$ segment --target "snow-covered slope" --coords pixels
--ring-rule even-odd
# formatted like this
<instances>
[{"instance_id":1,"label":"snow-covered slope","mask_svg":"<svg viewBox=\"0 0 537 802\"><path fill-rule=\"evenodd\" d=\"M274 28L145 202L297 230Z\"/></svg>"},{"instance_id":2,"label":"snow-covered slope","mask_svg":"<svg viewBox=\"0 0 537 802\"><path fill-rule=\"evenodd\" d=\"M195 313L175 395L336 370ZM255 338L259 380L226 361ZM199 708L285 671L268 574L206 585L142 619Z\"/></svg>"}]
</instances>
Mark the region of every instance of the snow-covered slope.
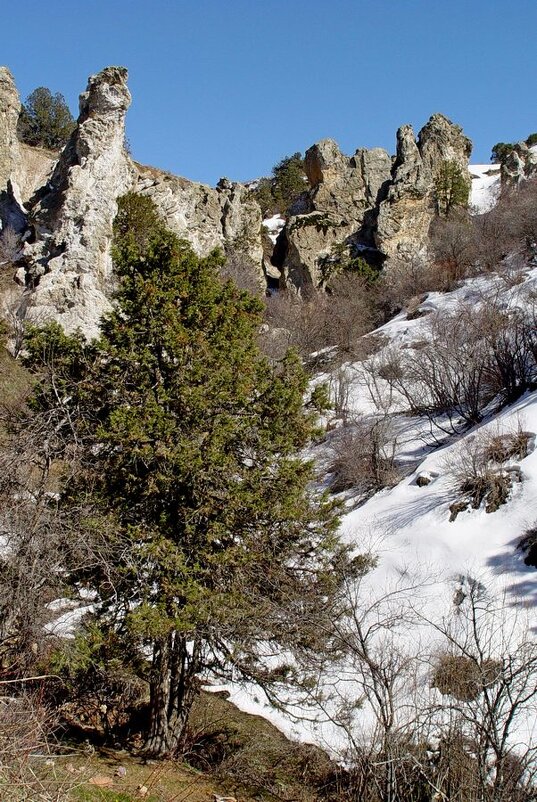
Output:
<instances>
[{"instance_id":1,"label":"snow-covered slope","mask_svg":"<svg viewBox=\"0 0 537 802\"><path fill-rule=\"evenodd\" d=\"M489 210L495 205L500 189L500 174L501 166L498 164L479 164L477 165L469 165L469 170L471 178L470 205L478 214L482 214Z\"/></svg>"},{"instance_id":2,"label":"snow-covered slope","mask_svg":"<svg viewBox=\"0 0 537 802\"><path fill-rule=\"evenodd\" d=\"M440 647L440 630L448 619L459 614L455 599L464 600L472 583L478 583L498 602L494 628L505 649L504 622L509 624L512 647L535 631L537 602L537 569L524 565L524 555L517 547L524 532L537 524L537 453L534 436L537 432L537 392L527 392L511 406L485 419L479 426L450 437L436 431L437 443L431 438L429 420L397 414L399 400L394 396L388 405L399 444L399 457L412 471L393 487L378 492L358 507L350 497L341 527L343 538L360 552L369 551L377 556L377 565L350 592L361 618L379 629L371 647L381 656L392 648L402 663L416 665L414 680L421 688L410 690L410 677L402 669L396 681L401 684L401 708L408 708L411 693L430 694L431 657ZM450 506L458 499L452 471L458 453L470 452L474 441L487 435L513 434L522 430L531 434L527 457L511 460L508 466L518 466L522 480L514 482L508 502L489 514L484 508L463 510L451 521ZM462 303L473 309L499 298L505 309L531 303L537 288L537 268L527 269L516 278L497 275L473 278L451 293L431 293L420 307L426 314L409 321L404 311L375 333L384 337L384 348L405 351L428 336L429 319L439 312L452 310ZM348 743L342 729L324 721L329 704L316 710L317 723L296 723L246 691L230 686L231 699L242 708L266 716L292 736L312 740L340 754ZM321 677L320 684L326 699L333 693L340 701L362 697L364 679L360 668L352 661ZM349 404L353 412L372 416L379 412L361 363L345 365L351 384ZM365 702L355 718L365 737L374 729L376 720L373 708ZM534 711L517 723L517 736L526 744L534 736L535 715ZM418 476L424 477L428 484L417 483Z\"/></svg>"}]
</instances>

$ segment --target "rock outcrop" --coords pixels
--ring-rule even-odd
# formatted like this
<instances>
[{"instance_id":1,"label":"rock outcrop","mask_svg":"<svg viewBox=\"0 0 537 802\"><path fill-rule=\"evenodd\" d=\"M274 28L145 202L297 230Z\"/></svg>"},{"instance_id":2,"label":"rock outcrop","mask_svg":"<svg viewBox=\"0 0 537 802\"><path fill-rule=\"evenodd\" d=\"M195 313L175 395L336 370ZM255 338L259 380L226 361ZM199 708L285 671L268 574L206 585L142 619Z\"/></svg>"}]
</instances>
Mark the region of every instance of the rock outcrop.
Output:
<instances>
[{"instance_id":1,"label":"rock outcrop","mask_svg":"<svg viewBox=\"0 0 537 802\"><path fill-rule=\"evenodd\" d=\"M61 154L26 145L17 139L17 125L21 101L8 68L0 68L0 221L15 228L26 240L22 263L8 297L11 305L17 295L18 314L37 322L56 319L69 331L80 328L89 338L97 333L100 317L109 308L114 281L111 259L112 224L117 210L117 198L129 190L151 197L168 226L180 236L188 240L199 255L206 255L216 247L240 253L260 284L264 282L260 207L246 187L223 178L215 189L133 162L125 150L125 115L131 101L127 83L127 71L121 67L109 67L89 79L87 90L80 96L80 112L76 128Z\"/></svg>"},{"instance_id":2,"label":"rock outcrop","mask_svg":"<svg viewBox=\"0 0 537 802\"><path fill-rule=\"evenodd\" d=\"M21 106L17 89L10 71L5 67L0 67L0 191L5 191L7 184L11 179L20 160L19 145L17 134L17 124Z\"/></svg>"},{"instance_id":3,"label":"rock outcrop","mask_svg":"<svg viewBox=\"0 0 537 802\"><path fill-rule=\"evenodd\" d=\"M37 189L47 181L59 154L40 148L30 147L19 141L17 135L17 124L21 107L19 96L12 75L6 67L0 67L0 220L2 226L10 226L19 231L24 230L26 223L26 212L24 205Z\"/></svg>"},{"instance_id":4,"label":"rock outcrop","mask_svg":"<svg viewBox=\"0 0 537 802\"><path fill-rule=\"evenodd\" d=\"M188 240L198 255L205 256L215 248L237 251L244 255L260 282L264 281L263 268L263 251L261 241L261 229L262 217L260 207L244 185L221 178L216 188L188 180L150 167L136 165L137 175L133 190L152 199L159 212L171 230L179 236Z\"/></svg>"},{"instance_id":5,"label":"rock outcrop","mask_svg":"<svg viewBox=\"0 0 537 802\"><path fill-rule=\"evenodd\" d=\"M463 134L462 129L440 114L435 114L421 130L416 143L411 125L402 126L397 133L397 153L387 198L380 204L375 239L377 247L387 257L409 258L426 250L430 225L435 213L435 181L442 166L445 162L455 163L464 173L468 175L468 161L471 151L471 141Z\"/></svg>"},{"instance_id":6,"label":"rock outcrop","mask_svg":"<svg viewBox=\"0 0 537 802\"><path fill-rule=\"evenodd\" d=\"M411 125L402 126L397 133L397 152L394 160L382 149L360 149L350 158L343 155L333 140L323 140L307 150L305 168L311 187L306 197L307 213L291 217L281 237L285 242L286 252L283 267L284 282L301 292L323 285L332 263L337 263L337 254L345 247L350 255L366 248L376 248L380 258L397 256L407 257L425 250L431 221L435 213L435 181L442 165L447 162L454 163L465 173L472 145L459 127L440 114L434 114L421 131L416 141Z\"/></svg>"},{"instance_id":7,"label":"rock outcrop","mask_svg":"<svg viewBox=\"0 0 537 802\"><path fill-rule=\"evenodd\" d=\"M502 162L501 171L502 184L509 186L515 186L524 180L533 177L537 174L537 145L529 147L525 142L518 142L513 149Z\"/></svg>"},{"instance_id":8,"label":"rock outcrop","mask_svg":"<svg viewBox=\"0 0 537 802\"><path fill-rule=\"evenodd\" d=\"M131 100L127 85L127 70L120 67L110 67L89 78L87 89L80 97L80 112L75 130L60 157L49 182L36 196L31 204L29 220L33 233L33 243L26 248L28 267L26 283L32 291L28 307L29 318L39 321L54 318L68 330L79 328L88 336L96 335L99 318L109 307L109 299L113 286L110 252L113 220L117 211L117 198L133 185L134 171L125 150L125 115Z\"/></svg>"},{"instance_id":9,"label":"rock outcrop","mask_svg":"<svg viewBox=\"0 0 537 802\"><path fill-rule=\"evenodd\" d=\"M286 228L287 251L283 269L285 282L303 292L309 288L321 286L325 277L325 267L332 257L334 246L344 242L351 244L357 242L372 244L372 232L375 221L375 209L387 190L391 169L391 159L387 152L379 148L370 150L360 149L350 158L343 155L333 140L325 139L311 147L305 154L305 169L311 188L306 197L307 213L291 217Z\"/></svg>"},{"instance_id":10,"label":"rock outcrop","mask_svg":"<svg viewBox=\"0 0 537 802\"><path fill-rule=\"evenodd\" d=\"M81 95L77 127L60 155L20 143L16 137L20 102L10 71L0 67L0 220L24 233L25 245L22 265L17 272L20 314L39 322L56 318L69 332L79 327L88 336L96 335L101 315L109 308L115 281L110 256L113 223L119 196L130 190L151 197L170 229L190 242L201 257L218 247L238 255L260 283L278 280L304 294L323 285L332 271L346 259L366 250L378 259L415 253L426 246L430 223L435 211L434 186L439 168L446 160L466 169L471 144L459 128L441 115L433 115L416 140L410 125L398 129L396 154L393 158L383 149L358 149L352 157L343 155L334 141L326 139L308 149L304 164L311 188L304 193L276 242L272 260L263 253L261 209L246 186L223 179L214 188L135 163L124 150L124 121L131 100L125 68L109 67L90 78L86 92ZM520 156L512 171L526 174L534 162L533 152Z\"/></svg>"}]
</instances>

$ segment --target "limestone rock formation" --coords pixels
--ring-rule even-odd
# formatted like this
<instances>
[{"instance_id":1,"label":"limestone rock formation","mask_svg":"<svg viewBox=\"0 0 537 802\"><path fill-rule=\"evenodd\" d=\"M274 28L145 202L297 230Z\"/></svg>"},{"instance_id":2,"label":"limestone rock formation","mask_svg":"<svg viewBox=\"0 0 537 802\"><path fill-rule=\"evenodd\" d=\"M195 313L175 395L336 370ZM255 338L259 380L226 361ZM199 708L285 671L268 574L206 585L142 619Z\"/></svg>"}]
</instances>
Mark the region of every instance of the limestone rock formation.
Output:
<instances>
[{"instance_id":1,"label":"limestone rock formation","mask_svg":"<svg viewBox=\"0 0 537 802\"><path fill-rule=\"evenodd\" d=\"M303 293L321 286L342 257L366 248L374 249L377 257L414 254L425 246L434 208L434 181L441 163L452 160L465 170L471 145L460 129L441 115L433 115L416 140L411 126L403 126L397 134L397 155L393 158L383 149L358 149L351 158L342 154L334 140L322 140L307 151L304 165L311 185L277 239L272 257L263 254L261 209L246 186L223 179L213 188L132 161L124 149L124 120L130 101L125 68L109 67L89 79L87 90L81 97L77 127L60 155L18 142L16 128L21 103L12 77L8 69L0 67L0 220L25 234L23 262L17 273L20 314L39 322L55 318L69 331L79 327L88 337L97 333L101 314L109 308L114 279L110 255L113 221L117 208L117 197L131 190L151 197L168 226L203 256L217 246L239 257L260 283L279 280ZM512 175L527 174L536 160L532 151L522 155L517 151Z\"/></svg>"},{"instance_id":2,"label":"limestone rock formation","mask_svg":"<svg viewBox=\"0 0 537 802\"><path fill-rule=\"evenodd\" d=\"M6 67L0 67L0 192L5 190L8 182L11 178L17 165L20 161L19 144L17 137L17 123L21 106L18 93L12 75Z\"/></svg>"},{"instance_id":3,"label":"limestone rock formation","mask_svg":"<svg viewBox=\"0 0 537 802\"><path fill-rule=\"evenodd\" d=\"M199 256L206 256L213 248L232 249L245 255L253 267L259 280L263 281L263 251L261 241L261 225L262 219L260 206L244 185L224 179L214 188L149 167L136 164L137 178L133 187L134 191L151 198L170 229L179 236L188 240Z\"/></svg>"},{"instance_id":4,"label":"limestone rock formation","mask_svg":"<svg viewBox=\"0 0 537 802\"><path fill-rule=\"evenodd\" d=\"M343 155L334 140L323 140L308 150L305 159L305 167L311 187L307 196L308 213L290 218L284 234L287 249L283 267L284 282L302 292L305 287L317 287L323 284L326 264L334 259L334 253L344 245L351 247L375 247L386 257L415 255L426 248L430 224L435 212L435 180L444 162L453 162L466 172L472 144L459 127L440 114L434 114L421 131L416 142L411 125L403 125L397 133L397 152L394 162L383 149L360 149L350 158Z\"/></svg>"},{"instance_id":5,"label":"limestone rock formation","mask_svg":"<svg viewBox=\"0 0 537 802\"><path fill-rule=\"evenodd\" d=\"M110 67L89 78L87 89L80 97L80 112L76 128L61 155L49 183L33 200L29 218L35 241L25 249L29 266L27 282L33 291L29 302L28 313L31 319L39 321L54 318L70 331L78 327L88 336L96 335L100 315L109 308L109 298L113 283L110 250L113 220L117 211L117 197L132 187L134 172L124 147L124 119L131 100L127 85L127 70L120 67Z\"/></svg>"},{"instance_id":6,"label":"limestone rock formation","mask_svg":"<svg viewBox=\"0 0 537 802\"><path fill-rule=\"evenodd\" d=\"M429 173L434 175L443 161L455 162L462 170L466 170L468 166L468 161L471 154L472 146L471 140L464 135L461 127L453 123L445 116L437 113L433 115L421 130L418 137L418 146L425 168Z\"/></svg>"},{"instance_id":7,"label":"limestone rock formation","mask_svg":"<svg viewBox=\"0 0 537 802\"><path fill-rule=\"evenodd\" d=\"M461 128L440 114L434 114L420 132L416 143L412 127L408 125L402 126L397 133L397 153L387 198L380 203L375 239L378 248L386 256L408 258L426 250L429 227L435 213L435 180L442 165L446 162L454 162L467 174L468 162L471 151L471 142L463 133Z\"/></svg>"},{"instance_id":8,"label":"limestone rock formation","mask_svg":"<svg viewBox=\"0 0 537 802\"><path fill-rule=\"evenodd\" d=\"M350 158L343 155L333 140L325 139L311 147L305 154L305 168L311 188L307 195L308 213L291 217L286 228L287 251L283 269L286 283L297 288L301 292L308 287L317 287L323 284L323 266L331 257L334 246L344 242L371 242L376 206L386 191L391 169L391 159L387 152L379 148L371 150L360 149Z\"/></svg>"},{"instance_id":9,"label":"limestone rock formation","mask_svg":"<svg viewBox=\"0 0 537 802\"><path fill-rule=\"evenodd\" d=\"M180 236L186 238L201 256L217 247L237 250L244 254L259 280L263 281L260 208L244 186L225 180L213 188L134 163L125 151L125 115L131 100L127 84L127 70L121 67L108 67L90 78L86 92L81 95L77 127L57 160L55 154L18 143L16 131L20 102L11 74L5 68L0 74L0 214L21 231L30 228L24 253L25 267L18 270L16 280L26 288L21 310L31 319L40 322L55 318L69 331L79 328L88 336L96 335L101 315L109 308L114 282L110 253L113 221L117 210L117 197L130 190L150 196L169 227Z\"/></svg>"},{"instance_id":10,"label":"limestone rock formation","mask_svg":"<svg viewBox=\"0 0 537 802\"><path fill-rule=\"evenodd\" d=\"M537 175L537 146L530 147L524 142L519 142L514 147L507 157L502 163L501 170L501 174L502 184L509 186L515 186L523 180Z\"/></svg>"},{"instance_id":11,"label":"limestone rock formation","mask_svg":"<svg viewBox=\"0 0 537 802\"><path fill-rule=\"evenodd\" d=\"M17 124L21 106L17 89L10 71L5 67L0 67L0 218L2 226L9 225L20 231L26 226L26 212L24 205L38 188L47 181L57 160L57 153L40 148L31 147L19 141L17 135Z\"/></svg>"}]
</instances>

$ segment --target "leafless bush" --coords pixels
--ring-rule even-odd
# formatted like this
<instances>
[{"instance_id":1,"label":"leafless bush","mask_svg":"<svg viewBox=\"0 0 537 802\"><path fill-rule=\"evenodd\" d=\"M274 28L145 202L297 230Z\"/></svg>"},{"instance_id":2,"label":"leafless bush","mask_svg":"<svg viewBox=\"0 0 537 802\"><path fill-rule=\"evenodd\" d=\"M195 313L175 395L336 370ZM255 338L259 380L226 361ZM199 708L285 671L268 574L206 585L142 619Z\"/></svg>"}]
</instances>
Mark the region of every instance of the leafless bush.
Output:
<instances>
[{"instance_id":1,"label":"leafless bush","mask_svg":"<svg viewBox=\"0 0 537 802\"><path fill-rule=\"evenodd\" d=\"M346 422L349 414L349 409L350 393L352 381L348 366L340 366L330 374L329 385L329 394L332 410L336 419L340 419Z\"/></svg>"},{"instance_id":2,"label":"leafless bush","mask_svg":"<svg viewBox=\"0 0 537 802\"><path fill-rule=\"evenodd\" d=\"M19 409L3 408L0 415L0 432L2 436L0 455L0 672L5 676L22 676L37 662L45 657L51 640L45 627L52 617L49 603L64 593L72 569L82 570L95 556L90 528L95 526L95 538L99 527L98 519L88 507L74 505L68 515L59 509L59 496L64 480L78 469L77 454L73 450L69 459L58 431L62 417L58 410L44 414L33 412L22 403ZM106 522L101 521L103 538L107 528Z\"/></svg>"},{"instance_id":3,"label":"leafless bush","mask_svg":"<svg viewBox=\"0 0 537 802\"><path fill-rule=\"evenodd\" d=\"M56 766L51 741L54 722L51 716L36 699L27 696L0 696L0 798L14 802L66 802L72 798L71 794L76 784L71 775Z\"/></svg>"},{"instance_id":4,"label":"leafless bush","mask_svg":"<svg viewBox=\"0 0 537 802\"><path fill-rule=\"evenodd\" d=\"M513 737L517 728L526 720L531 726L537 712L537 646L528 631L529 622L523 609L509 606L506 599L490 593L477 581L467 578L459 590L459 600L452 615L434 626L443 637L446 649L439 662L438 655L433 662L433 673L443 686L444 703L432 711L441 748L437 769L443 789L452 784L461 765L466 765L467 781L457 799L496 802L528 802L534 798L537 766L537 749L530 739Z\"/></svg>"},{"instance_id":5,"label":"leafless bush","mask_svg":"<svg viewBox=\"0 0 537 802\"><path fill-rule=\"evenodd\" d=\"M376 289L378 306L383 312L385 319L389 319L392 315L408 305L410 299L431 291L444 291L450 287L440 270L428 260L424 258L417 257L413 259L390 259L377 284Z\"/></svg>"},{"instance_id":6,"label":"leafless bush","mask_svg":"<svg viewBox=\"0 0 537 802\"><path fill-rule=\"evenodd\" d=\"M290 291L281 291L267 299L265 317L270 332L276 332L279 336L264 337L263 342L271 342L278 348L293 346L304 356L333 346L343 355L361 355L368 346L360 339L380 322L375 294L361 276L350 274L340 274L331 281L329 293L320 291L303 300Z\"/></svg>"},{"instance_id":7,"label":"leafless bush","mask_svg":"<svg viewBox=\"0 0 537 802\"><path fill-rule=\"evenodd\" d=\"M520 431L516 433L499 434L492 432L482 431L466 438L445 458L444 465L446 471L451 477L454 488L462 497L451 508L451 520L454 520L457 514L470 506L477 510L484 501L486 512L493 512L508 499L513 482L522 480L518 466L504 467L504 463L516 456L525 458L531 437L530 433Z\"/></svg>"},{"instance_id":8,"label":"leafless bush","mask_svg":"<svg viewBox=\"0 0 537 802\"><path fill-rule=\"evenodd\" d=\"M433 668L432 679L432 686L436 688L444 695L449 695L460 701L471 701L476 699L486 686L490 686L498 682L501 671L501 666L499 662L490 658L483 660L482 665L476 665L475 661L463 655L457 654L451 654L449 652L437 655Z\"/></svg>"},{"instance_id":9,"label":"leafless bush","mask_svg":"<svg viewBox=\"0 0 537 802\"><path fill-rule=\"evenodd\" d=\"M479 422L493 400L498 407L511 402L532 386L536 376L535 356L537 335L532 317L520 309L504 309L496 299L485 300L481 306L462 304L452 311L432 313L427 320L427 329L423 340L408 349L384 349L382 354L370 360L365 366L370 375L370 387L378 389L380 380L387 385L391 393L404 400L410 412L429 416L436 426L452 431L461 425L473 425Z\"/></svg>"},{"instance_id":10,"label":"leafless bush","mask_svg":"<svg viewBox=\"0 0 537 802\"><path fill-rule=\"evenodd\" d=\"M391 422L388 418L370 419L363 417L355 417L345 426L333 433L330 445L332 456L330 470L334 475L332 486L333 493L352 488L362 493L395 485L400 477L396 463L397 441L392 429Z\"/></svg>"},{"instance_id":11,"label":"leafless bush","mask_svg":"<svg viewBox=\"0 0 537 802\"><path fill-rule=\"evenodd\" d=\"M226 254L226 260L224 266L220 269L220 274L224 280L231 280L238 287L256 296L263 297L266 290L265 282L261 274L261 270L246 254L233 250Z\"/></svg>"},{"instance_id":12,"label":"leafless bush","mask_svg":"<svg viewBox=\"0 0 537 802\"><path fill-rule=\"evenodd\" d=\"M443 291L453 288L457 282L467 277L475 270L478 254L474 222L470 216L466 215L447 218L438 218L434 221L430 231L431 244L438 285L435 289Z\"/></svg>"},{"instance_id":13,"label":"leafless bush","mask_svg":"<svg viewBox=\"0 0 537 802\"><path fill-rule=\"evenodd\" d=\"M22 252L22 248L20 235L12 227L6 226L0 233L0 266L4 265L13 266L21 256Z\"/></svg>"}]
</instances>

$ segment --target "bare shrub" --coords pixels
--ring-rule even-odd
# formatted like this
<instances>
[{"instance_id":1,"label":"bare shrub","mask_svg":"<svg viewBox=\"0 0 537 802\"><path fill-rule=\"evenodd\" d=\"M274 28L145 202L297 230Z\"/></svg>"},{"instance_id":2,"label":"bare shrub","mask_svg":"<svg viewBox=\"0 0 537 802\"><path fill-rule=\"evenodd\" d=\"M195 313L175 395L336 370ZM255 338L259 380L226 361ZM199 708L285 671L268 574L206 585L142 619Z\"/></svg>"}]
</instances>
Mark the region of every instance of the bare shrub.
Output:
<instances>
[{"instance_id":1,"label":"bare shrub","mask_svg":"<svg viewBox=\"0 0 537 802\"><path fill-rule=\"evenodd\" d=\"M0 797L11 802L67 802L72 798L71 794L76 784L71 776L61 769L56 768L52 743L53 718L36 699L27 695L18 697L10 696L0 697Z\"/></svg>"},{"instance_id":2,"label":"bare shrub","mask_svg":"<svg viewBox=\"0 0 537 802\"><path fill-rule=\"evenodd\" d=\"M266 299L265 320L271 332L278 332L278 337L264 337L262 342L274 342L278 348L293 346L304 356L335 346L342 355L360 355L367 349L361 338L378 324L379 320L374 293L362 276L344 273L331 280L330 293L319 291L304 299L289 291L281 291Z\"/></svg>"},{"instance_id":3,"label":"bare shrub","mask_svg":"<svg viewBox=\"0 0 537 802\"><path fill-rule=\"evenodd\" d=\"M340 419L346 422L349 414L349 409L350 393L352 381L348 368L344 366L339 366L330 376L328 390L332 410L336 419Z\"/></svg>"},{"instance_id":4,"label":"bare shrub","mask_svg":"<svg viewBox=\"0 0 537 802\"><path fill-rule=\"evenodd\" d=\"M381 382L386 383L392 396L396 395L406 403L408 410L414 414L426 415L441 429L454 431L461 425L473 425L481 421L493 401L497 407L511 402L532 386L536 376L535 357L537 334L532 317L518 308L504 309L496 299L484 299L481 305L460 304L455 310L432 313L427 320L427 335L423 340L404 350L391 348L366 363L365 368L370 375L369 386L377 392Z\"/></svg>"},{"instance_id":5,"label":"bare shrub","mask_svg":"<svg viewBox=\"0 0 537 802\"><path fill-rule=\"evenodd\" d=\"M436 734L440 741L443 758L438 764L442 790L452 788L458 766L466 765L467 777L463 795L449 798L493 802L527 802L534 798L537 766L537 749L530 739L516 737L517 728L526 722L533 723L537 710L537 648L529 630L530 623L523 609L509 604L505 597L490 593L478 582L468 577L460 587L460 600L452 614L435 625L446 646L443 657L433 659L433 672L444 685L445 694L442 705L432 711Z\"/></svg>"},{"instance_id":6,"label":"bare shrub","mask_svg":"<svg viewBox=\"0 0 537 802\"><path fill-rule=\"evenodd\" d=\"M501 666L498 661L490 658L483 660L479 666L472 660L464 655L445 653L438 656L433 669L432 686L437 688L444 695L450 695L461 701L468 701L475 700L485 687L489 687L500 680Z\"/></svg>"},{"instance_id":7,"label":"bare shrub","mask_svg":"<svg viewBox=\"0 0 537 802\"><path fill-rule=\"evenodd\" d=\"M521 473L517 466L504 467L503 463L520 454L527 455L528 444L531 438L529 433L519 431L518 433L504 434L481 432L467 438L445 458L444 467L452 479L453 487L463 496L451 508L451 520L454 520L457 514L469 506L477 510L484 501L486 512L494 512L507 501L514 481L521 481Z\"/></svg>"},{"instance_id":8,"label":"bare shrub","mask_svg":"<svg viewBox=\"0 0 537 802\"><path fill-rule=\"evenodd\" d=\"M76 451L67 454L60 430L62 424L66 425L65 410L58 409L45 413L38 413L27 407L23 397L18 408L0 408L0 431L2 438L0 458L0 672L5 676L22 676L38 661L46 658L51 639L45 628L53 616L48 603L65 594L72 569L83 571L85 566L94 559L93 536L106 540L110 526L82 505L75 507L68 516L59 509L59 495L65 479L79 468Z\"/></svg>"},{"instance_id":9,"label":"bare shrub","mask_svg":"<svg viewBox=\"0 0 537 802\"><path fill-rule=\"evenodd\" d=\"M449 286L438 267L429 260L419 257L412 259L390 259L376 285L377 301L386 321L402 308L407 306L411 299L431 291L445 291Z\"/></svg>"},{"instance_id":10,"label":"bare shrub","mask_svg":"<svg viewBox=\"0 0 537 802\"><path fill-rule=\"evenodd\" d=\"M365 334L373 330L380 322L375 289L370 286L365 279L358 275L349 272L340 274L330 281L330 287L331 293L327 300L324 311L327 319L326 328L330 342L338 347L343 353L355 356L361 355L365 349L361 339Z\"/></svg>"},{"instance_id":11,"label":"bare shrub","mask_svg":"<svg viewBox=\"0 0 537 802\"><path fill-rule=\"evenodd\" d=\"M226 259L225 263L221 269L220 274L224 280L230 280L240 289L245 290L251 294L260 297L264 296L266 289L266 284L261 274L260 268L245 254L239 251L232 250L226 254Z\"/></svg>"},{"instance_id":12,"label":"bare shrub","mask_svg":"<svg viewBox=\"0 0 537 802\"><path fill-rule=\"evenodd\" d=\"M13 266L20 258L22 254L22 247L20 235L11 226L6 226L0 233L0 266L5 265Z\"/></svg>"},{"instance_id":13,"label":"bare shrub","mask_svg":"<svg viewBox=\"0 0 537 802\"><path fill-rule=\"evenodd\" d=\"M334 475L331 489L334 493L352 488L362 493L395 485L400 477L396 462L397 440L392 430L391 421L387 418L371 419L364 417L353 417L350 423L333 433L330 448L333 455L330 464L330 470Z\"/></svg>"},{"instance_id":14,"label":"bare shrub","mask_svg":"<svg viewBox=\"0 0 537 802\"><path fill-rule=\"evenodd\" d=\"M437 286L430 288L445 291L454 287L456 283L465 278L474 271L478 255L473 220L466 214L447 218L436 218L433 222L430 232L431 244L434 260L434 266L437 278Z\"/></svg>"}]
</instances>

